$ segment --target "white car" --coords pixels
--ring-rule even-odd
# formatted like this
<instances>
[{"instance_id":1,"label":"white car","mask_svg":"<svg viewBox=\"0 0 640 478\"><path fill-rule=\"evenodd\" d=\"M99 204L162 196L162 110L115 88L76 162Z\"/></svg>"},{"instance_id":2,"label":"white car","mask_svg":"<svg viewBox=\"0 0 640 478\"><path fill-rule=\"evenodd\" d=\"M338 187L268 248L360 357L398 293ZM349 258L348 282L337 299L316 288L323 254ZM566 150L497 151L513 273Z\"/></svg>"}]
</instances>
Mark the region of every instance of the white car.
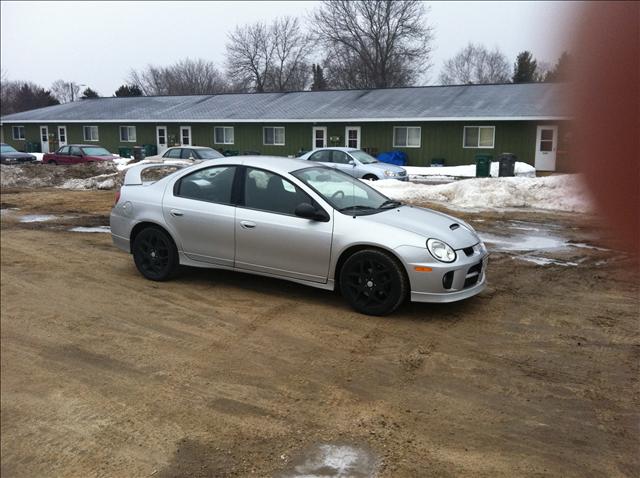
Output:
<instances>
[{"instance_id":1,"label":"white car","mask_svg":"<svg viewBox=\"0 0 640 478\"><path fill-rule=\"evenodd\" d=\"M223 158L224 156L216 150L210 147L192 146L180 146L169 148L161 155L148 156L146 159L154 161L163 161L167 159L176 160L176 159L191 160L205 160Z\"/></svg>"},{"instance_id":2,"label":"white car","mask_svg":"<svg viewBox=\"0 0 640 478\"><path fill-rule=\"evenodd\" d=\"M307 160L321 163L326 166L334 168L344 172L354 177L368 180L389 179L394 179L404 181L408 181L408 176L405 169L399 166L381 162L367 153L359 149L344 147L328 147L324 148L319 148L302 155L299 159Z\"/></svg>"}]
</instances>

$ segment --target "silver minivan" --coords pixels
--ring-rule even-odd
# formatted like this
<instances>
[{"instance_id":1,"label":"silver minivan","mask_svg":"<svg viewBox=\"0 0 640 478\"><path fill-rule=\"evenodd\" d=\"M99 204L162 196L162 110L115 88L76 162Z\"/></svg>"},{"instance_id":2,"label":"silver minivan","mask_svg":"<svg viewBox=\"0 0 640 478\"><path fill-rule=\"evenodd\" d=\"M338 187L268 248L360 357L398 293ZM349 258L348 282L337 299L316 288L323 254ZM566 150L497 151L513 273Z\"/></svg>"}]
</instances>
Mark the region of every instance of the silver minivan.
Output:
<instances>
[{"instance_id":1,"label":"silver minivan","mask_svg":"<svg viewBox=\"0 0 640 478\"><path fill-rule=\"evenodd\" d=\"M318 148L301 156L299 159L307 160L321 163L326 166L332 167L348 174L354 177L368 180L389 179L394 179L404 181L409 180L405 169L399 166L381 162L367 153L359 149L344 147L329 147L327 148Z\"/></svg>"}]
</instances>

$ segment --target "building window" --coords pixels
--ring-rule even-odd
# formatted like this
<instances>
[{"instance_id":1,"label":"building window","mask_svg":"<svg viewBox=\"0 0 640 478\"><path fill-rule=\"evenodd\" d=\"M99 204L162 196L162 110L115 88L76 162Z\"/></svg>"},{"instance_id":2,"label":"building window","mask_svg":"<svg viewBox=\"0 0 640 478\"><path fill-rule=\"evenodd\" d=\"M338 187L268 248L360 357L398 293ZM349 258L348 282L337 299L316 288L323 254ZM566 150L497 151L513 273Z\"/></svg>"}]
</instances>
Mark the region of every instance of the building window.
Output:
<instances>
[{"instance_id":1,"label":"building window","mask_svg":"<svg viewBox=\"0 0 640 478\"><path fill-rule=\"evenodd\" d=\"M463 136L463 148L494 148L495 132L495 126L465 126Z\"/></svg>"},{"instance_id":2,"label":"building window","mask_svg":"<svg viewBox=\"0 0 640 478\"><path fill-rule=\"evenodd\" d=\"M25 127L23 126L13 126L12 129L12 136L14 140L24 140L25 138Z\"/></svg>"},{"instance_id":3,"label":"building window","mask_svg":"<svg viewBox=\"0 0 640 478\"><path fill-rule=\"evenodd\" d=\"M234 127L214 127L214 144L234 144Z\"/></svg>"},{"instance_id":4,"label":"building window","mask_svg":"<svg viewBox=\"0 0 640 478\"><path fill-rule=\"evenodd\" d=\"M98 126L83 126L84 141L99 141L98 128Z\"/></svg>"},{"instance_id":5,"label":"building window","mask_svg":"<svg viewBox=\"0 0 640 478\"><path fill-rule=\"evenodd\" d=\"M393 147L414 148L421 148L421 127L394 127Z\"/></svg>"},{"instance_id":6,"label":"building window","mask_svg":"<svg viewBox=\"0 0 640 478\"><path fill-rule=\"evenodd\" d=\"M263 145L278 145L280 146L285 145L285 127L263 127Z\"/></svg>"},{"instance_id":7,"label":"building window","mask_svg":"<svg viewBox=\"0 0 640 478\"><path fill-rule=\"evenodd\" d=\"M180 129L180 136L181 142L180 144L184 146L190 146L192 141L191 134L191 126L181 126Z\"/></svg>"},{"instance_id":8,"label":"building window","mask_svg":"<svg viewBox=\"0 0 640 478\"><path fill-rule=\"evenodd\" d=\"M134 126L120 126L120 142L136 142L136 127Z\"/></svg>"}]
</instances>

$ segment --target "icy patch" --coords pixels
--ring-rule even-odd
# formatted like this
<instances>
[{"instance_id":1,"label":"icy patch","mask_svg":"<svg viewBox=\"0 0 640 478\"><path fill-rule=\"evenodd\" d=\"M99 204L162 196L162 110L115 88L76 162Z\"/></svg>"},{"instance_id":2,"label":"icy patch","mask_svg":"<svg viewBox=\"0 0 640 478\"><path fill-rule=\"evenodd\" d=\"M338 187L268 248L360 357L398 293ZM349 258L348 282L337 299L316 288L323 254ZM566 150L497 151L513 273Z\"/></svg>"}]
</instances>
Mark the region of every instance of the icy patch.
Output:
<instances>
[{"instance_id":1,"label":"icy patch","mask_svg":"<svg viewBox=\"0 0 640 478\"><path fill-rule=\"evenodd\" d=\"M301 462L295 466L292 471L286 472L281 476L289 478L319 478L338 477L342 478L371 477L376 475L377 461L371 453L362 448L347 445L321 444L308 451L302 458Z\"/></svg>"},{"instance_id":2,"label":"icy patch","mask_svg":"<svg viewBox=\"0 0 640 478\"><path fill-rule=\"evenodd\" d=\"M68 230L74 232L91 233L110 233L111 231L109 226L102 226L86 227L78 226L80 227L75 227Z\"/></svg>"},{"instance_id":3,"label":"icy patch","mask_svg":"<svg viewBox=\"0 0 640 478\"><path fill-rule=\"evenodd\" d=\"M25 215L21 217L20 216L19 222L24 223L43 222L50 221L57 218L57 216L53 215Z\"/></svg>"},{"instance_id":4,"label":"icy patch","mask_svg":"<svg viewBox=\"0 0 640 478\"><path fill-rule=\"evenodd\" d=\"M569 245L565 239L548 235L542 236L531 235L501 236L488 233L481 233L480 236L483 241L489 244L494 244L497 250L508 251L522 251L545 250L555 250L565 248Z\"/></svg>"},{"instance_id":5,"label":"icy patch","mask_svg":"<svg viewBox=\"0 0 640 478\"><path fill-rule=\"evenodd\" d=\"M579 175L557 175L539 178L516 177L502 178L477 178L462 180L447 184L436 185L420 184L392 179L368 182L370 186L378 190L392 199L415 202L436 202L445 203L449 206L482 210L506 208L525 208L573 212L588 212L592 209L588 193Z\"/></svg>"},{"instance_id":6,"label":"icy patch","mask_svg":"<svg viewBox=\"0 0 640 478\"><path fill-rule=\"evenodd\" d=\"M572 266L578 266L578 263L575 262L563 261L556 259L534 256L517 256L513 259L525 261L533 263L537 265L549 265Z\"/></svg>"}]
</instances>

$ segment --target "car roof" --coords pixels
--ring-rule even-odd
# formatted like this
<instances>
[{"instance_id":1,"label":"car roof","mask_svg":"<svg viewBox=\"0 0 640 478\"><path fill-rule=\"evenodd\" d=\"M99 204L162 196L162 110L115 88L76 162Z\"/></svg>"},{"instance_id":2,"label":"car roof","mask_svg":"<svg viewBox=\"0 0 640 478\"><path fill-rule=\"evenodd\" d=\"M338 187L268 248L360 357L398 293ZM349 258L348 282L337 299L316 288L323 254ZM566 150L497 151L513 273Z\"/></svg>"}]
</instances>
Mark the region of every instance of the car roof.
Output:
<instances>
[{"instance_id":1,"label":"car roof","mask_svg":"<svg viewBox=\"0 0 640 478\"><path fill-rule=\"evenodd\" d=\"M98 144L90 145L92 144L67 144L60 147L70 146L75 147L98 147L102 148L104 147Z\"/></svg>"},{"instance_id":2,"label":"car roof","mask_svg":"<svg viewBox=\"0 0 640 478\"><path fill-rule=\"evenodd\" d=\"M182 146L175 146L167 148L168 149L186 148L195 149L214 149L210 147L200 146L180 145Z\"/></svg>"},{"instance_id":3,"label":"car roof","mask_svg":"<svg viewBox=\"0 0 640 478\"><path fill-rule=\"evenodd\" d=\"M336 150L346 152L359 151L359 149L350 147L323 147L319 148L315 148L312 152L318 151L321 150Z\"/></svg>"},{"instance_id":4,"label":"car roof","mask_svg":"<svg viewBox=\"0 0 640 478\"><path fill-rule=\"evenodd\" d=\"M312 167L322 167L322 164L313 164L311 165L309 161L292 158L288 158L275 156L266 156L261 155L257 156L236 156L207 160L199 163L199 166L205 165L209 166L218 165L229 165L233 164L266 169L280 174L289 173L300 169Z\"/></svg>"}]
</instances>

